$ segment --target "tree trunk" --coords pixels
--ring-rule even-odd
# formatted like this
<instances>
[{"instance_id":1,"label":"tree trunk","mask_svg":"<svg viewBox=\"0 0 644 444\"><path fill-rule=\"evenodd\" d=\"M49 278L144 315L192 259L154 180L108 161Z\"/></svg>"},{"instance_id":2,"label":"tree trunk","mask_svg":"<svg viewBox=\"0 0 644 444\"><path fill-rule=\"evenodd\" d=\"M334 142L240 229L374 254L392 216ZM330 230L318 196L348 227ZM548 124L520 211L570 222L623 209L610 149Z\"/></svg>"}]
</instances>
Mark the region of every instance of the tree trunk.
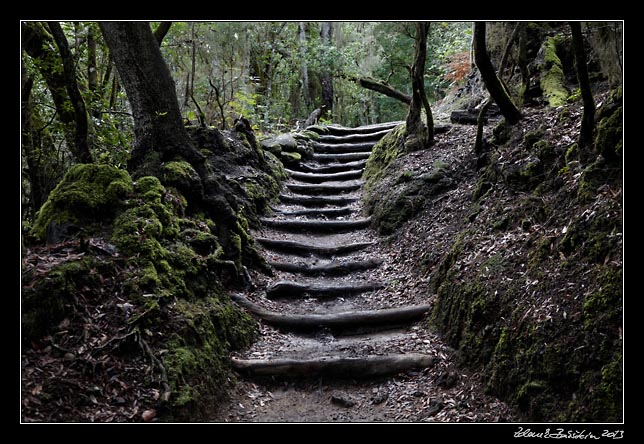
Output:
<instances>
[{"instance_id":1,"label":"tree trunk","mask_svg":"<svg viewBox=\"0 0 644 444\"><path fill-rule=\"evenodd\" d=\"M527 95L530 84L527 56L527 28L525 25L520 28L519 42L518 61L521 77L521 84L519 96L520 103L526 103Z\"/></svg>"},{"instance_id":2,"label":"tree trunk","mask_svg":"<svg viewBox=\"0 0 644 444\"><path fill-rule=\"evenodd\" d=\"M306 22L299 22L299 49L301 68L302 95L306 110L313 108L309 92L309 79L308 66L306 60L306 51L307 53L306 45L307 41L306 28Z\"/></svg>"},{"instance_id":3,"label":"tree trunk","mask_svg":"<svg viewBox=\"0 0 644 444\"><path fill-rule=\"evenodd\" d=\"M498 71L497 71L499 79L503 79L503 73L506 67L512 47L514 42L518 37L523 26L523 22L518 22L512 32L508 40L500 62Z\"/></svg>"},{"instance_id":4,"label":"tree trunk","mask_svg":"<svg viewBox=\"0 0 644 444\"><path fill-rule=\"evenodd\" d=\"M88 23L87 42L87 70L88 88L90 92L90 108L92 116L98 119L101 117L100 106L100 102L101 92L99 88L99 83L97 67L97 57L96 53L97 49L96 36L96 31L94 23Z\"/></svg>"},{"instance_id":5,"label":"tree trunk","mask_svg":"<svg viewBox=\"0 0 644 444\"><path fill-rule=\"evenodd\" d=\"M426 97L424 85L424 77L427 43L427 37L429 30L429 22L415 22L416 31L414 57L414 61L410 71L412 82L412 98L406 121L406 137L405 144L407 150L413 150L425 148L433 142L433 119L428 101ZM425 126L421 119L421 111L424 106L427 118L427 125Z\"/></svg>"},{"instance_id":6,"label":"tree trunk","mask_svg":"<svg viewBox=\"0 0 644 444\"><path fill-rule=\"evenodd\" d=\"M474 26L474 42L475 62L480 72L487 89L493 99L499 107L500 111L509 124L516 124L522 117L522 115L513 103L496 74L486 49L486 22L476 22Z\"/></svg>"},{"instance_id":7,"label":"tree trunk","mask_svg":"<svg viewBox=\"0 0 644 444\"><path fill-rule=\"evenodd\" d=\"M60 53L62 61L66 89L72 104L74 110L75 120L75 149L77 158L82 162L87 163L92 163L92 158L89 150L88 137L88 118L84 100L80 92L76 79L76 75L73 58L68 43L67 39L59 23L57 22L47 22Z\"/></svg>"},{"instance_id":8,"label":"tree trunk","mask_svg":"<svg viewBox=\"0 0 644 444\"><path fill-rule=\"evenodd\" d=\"M187 160L200 174L205 173L205 156L198 151L189 137L184 127L178 105L174 82L159 49L158 42L155 38L147 22L98 22L115 63L121 80L125 88L132 110L134 121L135 144L132 152L129 169L135 173L142 165L147 155L153 151L159 153L162 160L170 160L178 154Z\"/></svg>"},{"instance_id":9,"label":"tree trunk","mask_svg":"<svg viewBox=\"0 0 644 444\"><path fill-rule=\"evenodd\" d=\"M579 136L579 143L580 147L587 147L591 146L594 127L595 104L591 89L588 73L586 55L580 22L570 22L569 24L572 34L572 39L575 62L580 89L584 107L583 112L581 128Z\"/></svg>"},{"instance_id":10,"label":"tree trunk","mask_svg":"<svg viewBox=\"0 0 644 444\"><path fill-rule=\"evenodd\" d=\"M334 95L333 84L333 80L331 72L325 70L320 73L320 81L322 89L322 101L321 105L326 105L326 110L329 115L333 115ZM322 22L321 24L320 33L322 44L328 47L331 45L331 40L333 29L333 22Z\"/></svg>"}]
</instances>

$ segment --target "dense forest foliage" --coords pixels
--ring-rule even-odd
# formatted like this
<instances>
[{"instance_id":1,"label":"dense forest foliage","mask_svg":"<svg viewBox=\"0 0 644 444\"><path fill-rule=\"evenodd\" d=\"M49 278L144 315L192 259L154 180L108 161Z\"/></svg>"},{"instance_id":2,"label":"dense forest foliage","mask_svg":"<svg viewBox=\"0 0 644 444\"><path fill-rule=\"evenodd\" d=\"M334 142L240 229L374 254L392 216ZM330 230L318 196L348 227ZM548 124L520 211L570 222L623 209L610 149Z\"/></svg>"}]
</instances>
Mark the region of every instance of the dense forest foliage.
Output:
<instances>
[{"instance_id":1,"label":"dense forest foliage","mask_svg":"<svg viewBox=\"0 0 644 444\"><path fill-rule=\"evenodd\" d=\"M405 121L376 145L365 170L366 208L378 233L395 241L401 227L463 184L461 207L448 208L453 230L442 238L435 252L419 253L416 266L431 268L431 297L438 297L430 322L460 354L462 365L485 370L488 391L518 407L530 420L620 420L622 413L622 303L621 232L623 24L619 22L156 22L128 28L112 22L21 22L21 179L23 420L28 421L149 421L152 410L166 420L207 417L209 405L231 387L228 353L251 344L258 334L257 322L229 301L228 292L254 286L249 271L271 272L258 253L251 233L280 192L288 168L310 155L318 134L306 129L313 123L355 126ZM537 298L526 302L517 280L483 281L490 269L508 277L521 265L490 249L480 256L471 252L514 230L531 236L524 251L535 289L548 293L566 280L585 284L585 300L566 301L563 321L538 329L511 310L524 303L537 308ZM165 146L149 134L155 123L176 117L182 133ZM405 165L417 152L419 158L434 150L431 166ZM150 60L161 55L149 71L133 69L132 59ZM173 94L153 99L163 82L174 85ZM594 356L578 353L576 340ZM501 296L486 299L496 284ZM570 368L560 357L571 355ZM580 317L565 318L577 308ZM550 340L557 351L543 348ZM52 399L60 408L47 408Z\"/></svg>"},{"instance_id":2,"label":"dense forest foliage","mask_svg":"<svg viewBox=\"0 0 644 444\"><path fill-rule=\"evenodd\" d=\"M229 129L238 116L244 115L259 133L283 130L304 122L313 110L326 103L327 109L322 121L354 125L401 119L406 113L405 104L362 87L355 80L361 78L376 78L409 95L411 89L408 70L413 55L413 24L392 22L178 22L170 24L161 43L161 50L175 80L180 109L186 123ZM23 220L31 221L49 193L71 165L82 160L75 151L74 129L77 104L83 103L87 110L87 144L92 160L120 167L126 165L133 136L131 115L125 92L97 24L93 22L62 22L61 27L68 44L68 54L80 97L72 99L67 92L61 54L47 23L25 22L23 26L23 126L30 125L23 147L24 176L23 197ZM429 100L439 100L451 86L469 71L470 24L463 22L441 22L434 25L430 34L426 74ZM152 23L153 28L162 30L163 24Z\"/></svg>"}]
</instances>

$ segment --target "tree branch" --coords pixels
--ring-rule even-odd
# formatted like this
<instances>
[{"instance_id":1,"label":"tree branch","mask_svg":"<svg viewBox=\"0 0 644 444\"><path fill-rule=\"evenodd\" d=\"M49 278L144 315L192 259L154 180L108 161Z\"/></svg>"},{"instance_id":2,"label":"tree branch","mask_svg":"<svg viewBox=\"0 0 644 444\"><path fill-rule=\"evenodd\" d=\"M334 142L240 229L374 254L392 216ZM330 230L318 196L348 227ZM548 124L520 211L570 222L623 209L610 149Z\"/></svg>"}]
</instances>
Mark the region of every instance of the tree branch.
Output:
<instances>
[{"instance_id":1,"label":"tree branch","mask_svg":"<svg viewBox=\"0 0 644 444\"><path fill-rule=\"evenodd\" d=\"M173 22L169 21L163 21L165 22L161 22L153 32L154 37L157 42L160 47L161 45L163 40L169 31Z\"/></svg>"},{"instance_id":2,"label":"tree branch","mask_svg":"<svg viewBox=\"0 0 644 444\"><path fill-rule=\"evenodd\" d=\"M400 101L408 105L411 104L412 97L398 90L383 81L367 77L357 77L345 74L340 74L339 77L353 82L358 84L362 87L385 95Z\"/></svg>"}]
</instances>

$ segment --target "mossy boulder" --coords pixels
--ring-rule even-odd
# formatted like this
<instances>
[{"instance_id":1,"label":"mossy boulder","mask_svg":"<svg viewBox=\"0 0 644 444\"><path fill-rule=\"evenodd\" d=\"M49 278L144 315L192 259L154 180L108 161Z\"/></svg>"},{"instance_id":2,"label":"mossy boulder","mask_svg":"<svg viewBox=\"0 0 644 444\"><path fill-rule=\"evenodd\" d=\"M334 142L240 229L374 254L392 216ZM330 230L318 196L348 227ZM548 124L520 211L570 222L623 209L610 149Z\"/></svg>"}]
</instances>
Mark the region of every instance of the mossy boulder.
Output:
<instances>
[{"instance_id":1,"label":"mossy boulder","mask_svg":"<svg viewBox=\"0 0 644 444\"><path fill-rule=\"evenodd\" d=\"M108 165L90 164L79 164L74 166L67 172L62 180L50 194L49 198L37 214L31 234L37 239L42 241L47 238L47 229L53 224L74 224L91 232L113 219L124 206L125 199L133 189L133 184L129 174L125 171Z\"/></svg>"},{"instance_id":2,"label":"mossy boulder","mask_svg":"<svg viewBox=\"0 0 644 444\"><path fill-rule=\"evenodd\" d=\"M293 167L299 164L299 163L302 159L302 157L300 153L294 152L288 152L282 151L280 154L280 159L285 166L289 167Z\"/></svg>"}]
</instances>

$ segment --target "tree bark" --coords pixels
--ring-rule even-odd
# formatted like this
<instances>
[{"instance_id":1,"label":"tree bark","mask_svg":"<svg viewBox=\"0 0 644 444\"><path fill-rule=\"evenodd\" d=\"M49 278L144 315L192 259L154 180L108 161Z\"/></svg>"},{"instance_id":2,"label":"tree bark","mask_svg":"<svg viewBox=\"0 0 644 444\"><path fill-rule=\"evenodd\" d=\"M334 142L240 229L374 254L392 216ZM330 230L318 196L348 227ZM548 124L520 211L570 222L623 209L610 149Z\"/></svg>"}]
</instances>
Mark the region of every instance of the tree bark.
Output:
<instances>
[{"instance_id":1,"label":"tree bark","mask_svg":"<svg viewBox=\"0 0 644 444\"><path fill-rule=\"evenodd\" d=\"M326 357L314 359L268 359L248 360L236 358L232 359L233 368L241 373L259 376L279 376L313 378L327 376L345 378L361 378L388 375L408 370L432 367L438 361L434 356L410 353L409 354L359 357Z\"/></svg>"},{"instance_id":2,"label":"tree bark","mask_svg":"<svg viewBox=\"0 0 644 444\"><path fill-rule=\"evenodd\" d=\"M486 47L486 22L476 22L474 26L474 42L475 62L480 72L487 89L493 99L499 107L500 111L509 124L515 124L523 117L512 101L499 79L490 60Z\"/></svg>"},{"instance_id":3,"label":"tree bark","mask_svg":"<svg viewBox=\"0 0 644 444\"><path fill-rule=\"evenodd\" d=\"M302 84L301 88L303 100L305 105L305 109L309 110L312 106L309 90L310 86L308 67L306 60L306 45L307 41L306 26L306 22L299 22L299 49L301 68L301 80Z\"/></svg>"},{"instance_id":4,"label":"tree bark","mask_svg":"<svg viewBox=\"0 0 644 444\"><path fill-rule=\"evenodd\" d=\"M579 142L580 147L587 147L591 146L594 127L595 108L595 104L591 89L588 73L586 55L580 22L568 22L572 33L572 38L575 63L583 104L583 111L581 127L579 137Z\"/></svg>"},{"instance_id":5,"label":"tree bark","mask_svg":"<svg viewBox=\"0 0 644 444\"><path fill-rule=\"evenodd\" d=\"M163 41L163 40L169 31L171 27L173 22L169 21L163 21L165 22L160 22L156 29L154 31L153 35L158 44L160 47Z\"/></svg>"},{"instance_id":6,"label":"tree bark","mask_svg":"<svg viewBox=\"0 0 644 444\"><path fill-rule=\"evenodd\" d=\"M62 28L58 22L47 22L61 56L66 89L72 104L74 110L75 120L75 149L77 158L82 162L87 163L92 163L92 157L89 150L88 135L88 116L84 100L80 92L76 78L76 74L72 54L69 48L68 42Z\"/></svg>"},{"instance_id":7,"label":"tree bark","mask_svg":"<svg viewBox=\"0 0 644 444\"><path fill-rule=\"evenodd\" d=\"M153 35L148 22L98 22L115 63L121 80L125 88L132 110L134 121L135 142L130 161L129 169L134 172L143 164L148 153L155 151L159 153L162 160L169 160L178 154L188 161L201 175L205 175L205 156L198 151L189 137L184 127L178 105L174 82L159 49L158 42Z\"/></svg>"},{"instance_id":8,"label":"tree bark","mask_svg":"<svg viewBox=\"0 0 644 444\"><path fill-rule=\"evenodd\" d=\"M429 30L429 22L416 22L415 25L416 30L414 56L414 60L410 72L412 83L412 99L406 119L406 137L405 144L408 150L422 149L430 145L433 141L433 119L428 101L426 97L424 85L424 76L426 56L427 41L427 37ZM424 106L427 118L427 126L424 125L421 119L421 111Z\"/></svg>"}]
</instances>

